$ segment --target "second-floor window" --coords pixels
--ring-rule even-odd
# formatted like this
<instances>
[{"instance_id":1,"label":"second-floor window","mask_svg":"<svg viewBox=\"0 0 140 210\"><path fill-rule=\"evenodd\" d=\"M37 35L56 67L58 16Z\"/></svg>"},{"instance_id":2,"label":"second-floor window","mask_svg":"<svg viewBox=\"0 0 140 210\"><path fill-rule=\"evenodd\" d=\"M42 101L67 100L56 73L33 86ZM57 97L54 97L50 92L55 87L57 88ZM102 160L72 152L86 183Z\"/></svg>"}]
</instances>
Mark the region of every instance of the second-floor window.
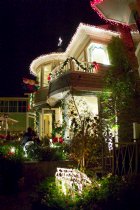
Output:
<instances>
[{"instance_id":1,"label":"second-floor window","mask_svg":"<svg viewBox=\"0 0 140 210\"><path fill-rule=\"evenodd\" d=\"M88 62L94 62L94 61L98 63L109 65L110 64L108 55L107 46L103 44L96 43L92 43L88 46L87 50L88 60Z\"/></svg>"},{"instance_id":2,"label":"second-floor window","mask_svg":"<svg viewBox=\"0 0 140 210\"><path fill-rule=\"evenodd\" d=\"M43 87L49 86L48 85L48 77L51 71L51 64L46 64L43 68L43 79L42 77L43 81Z\"/></svg>"}]
</instances>

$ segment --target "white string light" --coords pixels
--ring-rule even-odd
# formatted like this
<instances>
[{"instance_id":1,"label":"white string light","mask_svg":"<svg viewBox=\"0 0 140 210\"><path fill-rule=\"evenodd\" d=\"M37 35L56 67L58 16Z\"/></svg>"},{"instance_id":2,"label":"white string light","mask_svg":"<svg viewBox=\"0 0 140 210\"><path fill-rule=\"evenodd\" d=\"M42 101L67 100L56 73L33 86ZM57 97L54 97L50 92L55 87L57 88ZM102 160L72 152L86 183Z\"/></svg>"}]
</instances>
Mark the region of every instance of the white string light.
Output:
<instances>
[{"instance_id":1,"label":"white string light","mask_svg":"<svg viewBox=\"0 0 140 210\"><path fill-rule=\"evenodd\" d=\"M81 194L83 190L83 188L87 186L87 185L91 185L92 182L91 181L87 176L87 175L81 172L77 169L60 168L57 168L56 174L55 175L56 181L56 185L60 187L63 193L66 195L66 194L71 192L73 196L75 192Z\"/></svg>"}]
</instances>

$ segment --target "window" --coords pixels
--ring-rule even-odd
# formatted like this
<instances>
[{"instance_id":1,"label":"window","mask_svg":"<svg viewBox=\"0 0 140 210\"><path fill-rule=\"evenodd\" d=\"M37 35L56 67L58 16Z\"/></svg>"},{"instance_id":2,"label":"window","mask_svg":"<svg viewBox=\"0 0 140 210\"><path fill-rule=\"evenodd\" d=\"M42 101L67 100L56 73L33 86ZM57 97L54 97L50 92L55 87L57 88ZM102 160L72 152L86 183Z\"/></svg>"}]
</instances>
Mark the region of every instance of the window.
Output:
<instances>
[{"instance_id":1,"label":"window","mask_svg":"<svg viewBox=\"0 0 140 210\"><path fill-rule=\"evenodd\" d=\"M41 69L39 69L37 73L37 77L38 85L41 86Z\"/></svg>"},{"instance_id":2,"label":"window","mask_svg":"<svg viewBox=\"0 0 140 210\"><path fill-rule=\"evenodd\" d=\"M102 44L95 43L91 43L88 47L87 50L88 58L88 62L92 62L94 61L98 63L104 64L108 65L106 64L110 64L107 50L107 46Z\"/></svg>"},{"instance_id":3,"label":"window","mask_svg":"<svg viewBox=\"0 0 140 210\"><path fill-rule=\"evenodd\" d=\"M43 69L43 87L49 86L48 85L48 77L51 71L51 66L53 65L50 64L48 64L44 66Z\"/></svg>"},{"instance_id":4,"label":"window","mask_svg":"<svg viewBox=\"0 0 140 210\"><path fill-rule=\"evenodd\" d=\"M9 101L9 112L17 112L17 101Z\"/></svg>"},{"instance_id":5,"label":"window","mask_svg":"<svg viewBox=\"0 0 140 210\"><path fill-rule=\"evenodd\" d=\"M18 104L18 112L26 112L27 106L27 105L26 101L19 101Z\"/></svg>"}]
</instances>

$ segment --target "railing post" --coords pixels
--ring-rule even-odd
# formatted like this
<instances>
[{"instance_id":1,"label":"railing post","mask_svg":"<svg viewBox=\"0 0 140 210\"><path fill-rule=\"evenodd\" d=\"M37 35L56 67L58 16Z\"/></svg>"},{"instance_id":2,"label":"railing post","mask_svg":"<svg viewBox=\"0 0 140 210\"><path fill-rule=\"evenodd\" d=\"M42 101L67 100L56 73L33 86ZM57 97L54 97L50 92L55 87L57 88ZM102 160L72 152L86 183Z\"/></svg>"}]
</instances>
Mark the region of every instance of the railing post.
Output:
<instances>
[{"instance_id":1,"label":"railing post","mask_svg":"<svg viewBox=\"0 0 140 210\"><path fill-rule=\"evenodd\" d=\"M70 70L73 71L74 71L74 67L73 60L71 58L69 62L70 62Z\"/></svg>"}]
</instances>

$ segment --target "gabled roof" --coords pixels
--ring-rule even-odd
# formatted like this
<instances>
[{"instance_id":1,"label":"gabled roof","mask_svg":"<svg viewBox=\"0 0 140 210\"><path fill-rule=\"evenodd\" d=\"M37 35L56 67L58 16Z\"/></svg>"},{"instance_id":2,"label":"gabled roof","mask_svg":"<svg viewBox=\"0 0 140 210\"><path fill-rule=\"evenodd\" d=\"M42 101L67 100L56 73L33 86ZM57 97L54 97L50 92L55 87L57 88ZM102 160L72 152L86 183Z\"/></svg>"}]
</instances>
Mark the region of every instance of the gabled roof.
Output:
<instances>
[{"instance_id":1,"label":"gabled roof","mask_svg":"<svg viewBox=\"0 0 140 210\"><path fill-rule=\"evenodd\" d=\"M95 26L80 23L76 31L66 49L65 52L61 53L56 52L43 55L40 56L31 62L30 69L31 73L36 74L36 70L40 65L49 61L57 60L64 61L67 57L72 56L74 56L74 54L76 50L81 43L82 43L89 37L93 39L100 38L102 41L102 39L109 40L113 37L111 36L119 36L119 33L110 30Z\"/></svg>"}]
</instances>

